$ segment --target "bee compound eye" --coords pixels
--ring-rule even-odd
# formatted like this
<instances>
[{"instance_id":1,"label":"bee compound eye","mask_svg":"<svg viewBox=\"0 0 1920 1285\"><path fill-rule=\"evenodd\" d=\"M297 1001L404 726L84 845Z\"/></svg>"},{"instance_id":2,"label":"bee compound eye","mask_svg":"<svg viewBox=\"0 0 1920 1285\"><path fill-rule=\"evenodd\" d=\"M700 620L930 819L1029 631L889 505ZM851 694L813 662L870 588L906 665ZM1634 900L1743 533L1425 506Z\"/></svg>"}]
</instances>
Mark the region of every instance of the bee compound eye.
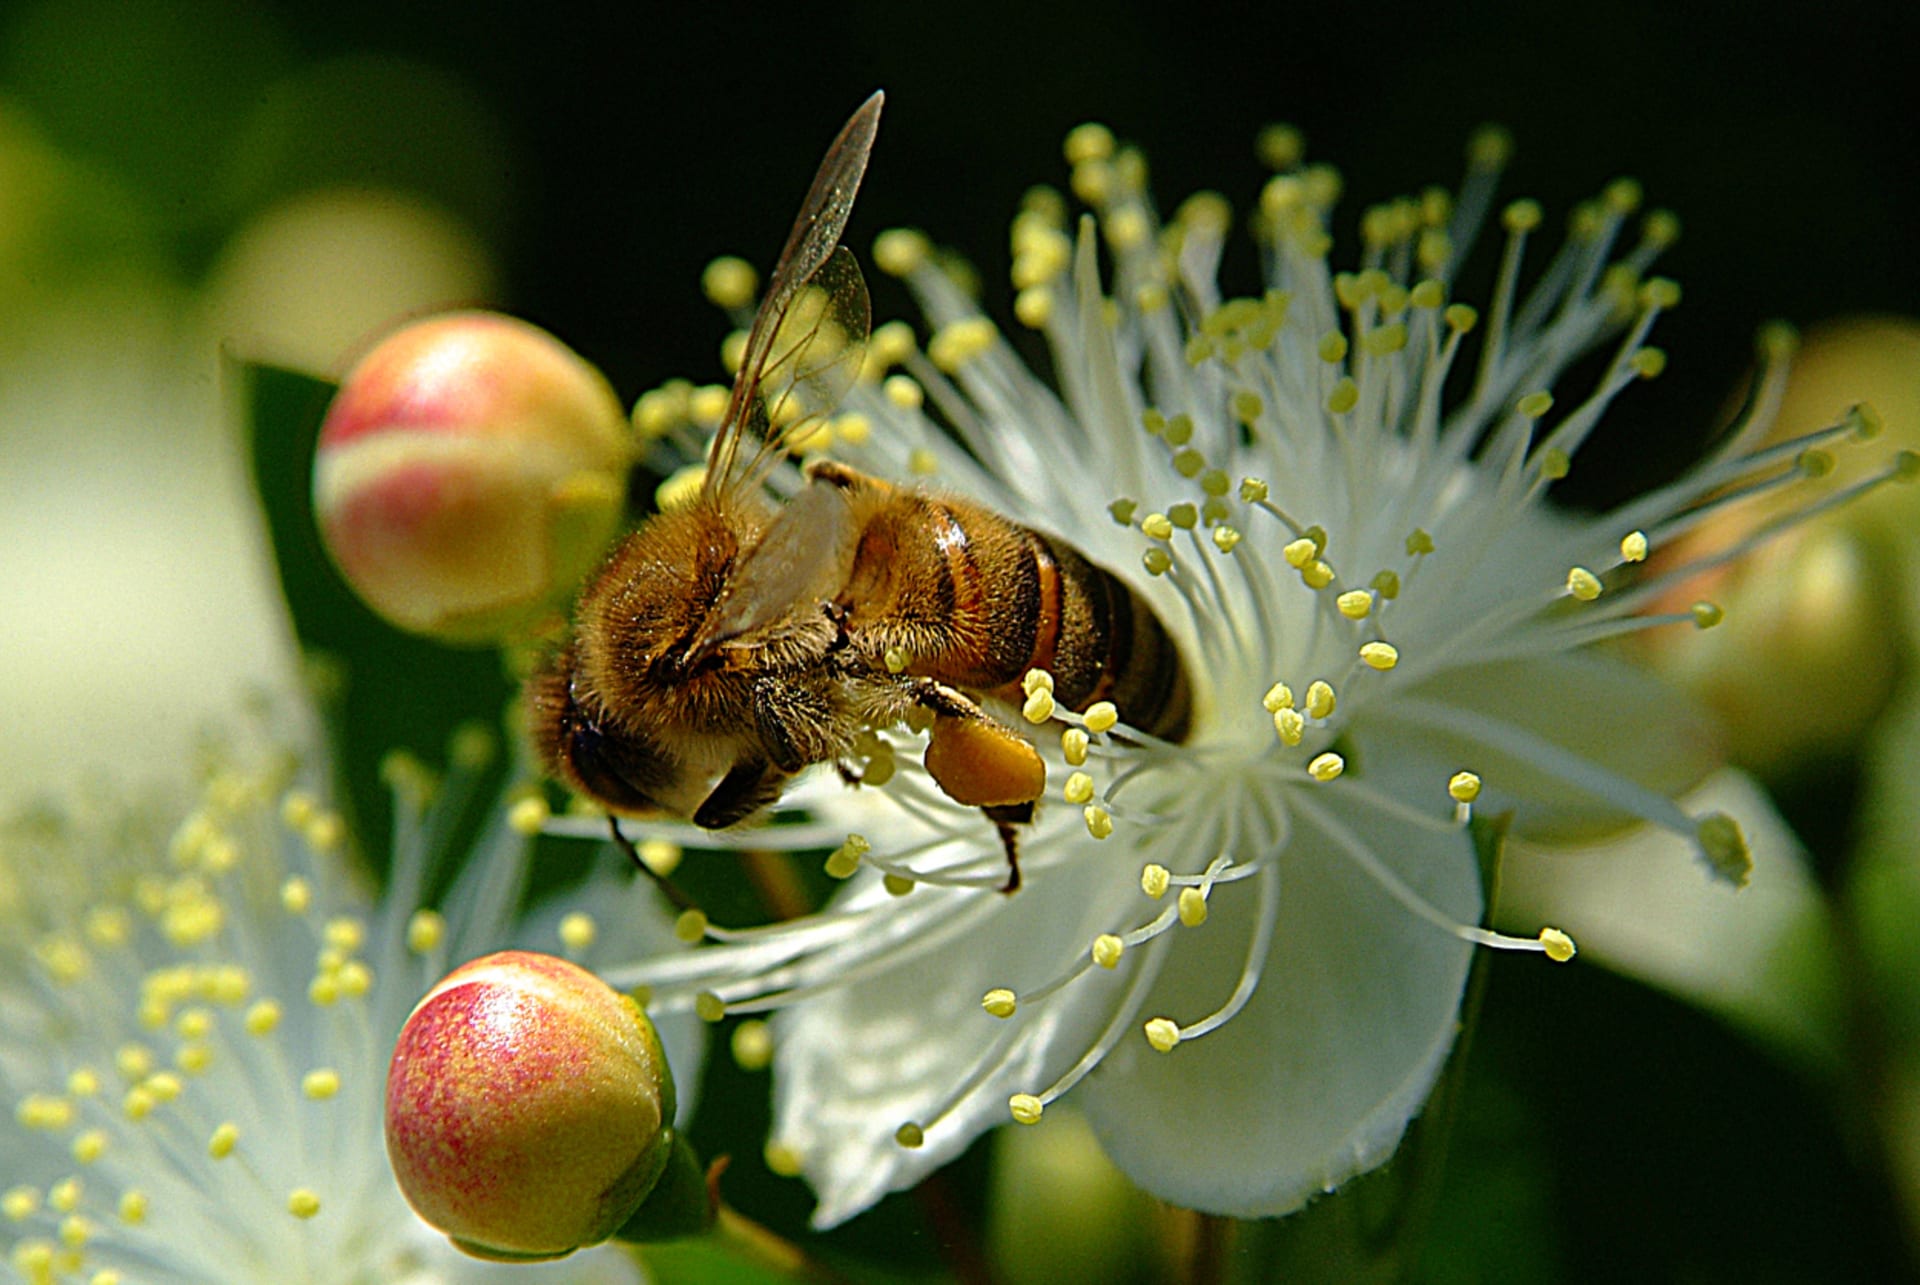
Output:
<instances>
[{"instance_id":1,"label":"bee compound eye","mask_svg":"<svg viewBox=\"0 0 1920 1285\"><path fill-rule=\"evenodd\" d=\"M564 748L567 763L576 779L595 799L618 811L659 811L658 792L672 780L672 765L655 747L641 738L605 732L592 723L578 722L569 729Z\"/></svg>"}]
</instances>

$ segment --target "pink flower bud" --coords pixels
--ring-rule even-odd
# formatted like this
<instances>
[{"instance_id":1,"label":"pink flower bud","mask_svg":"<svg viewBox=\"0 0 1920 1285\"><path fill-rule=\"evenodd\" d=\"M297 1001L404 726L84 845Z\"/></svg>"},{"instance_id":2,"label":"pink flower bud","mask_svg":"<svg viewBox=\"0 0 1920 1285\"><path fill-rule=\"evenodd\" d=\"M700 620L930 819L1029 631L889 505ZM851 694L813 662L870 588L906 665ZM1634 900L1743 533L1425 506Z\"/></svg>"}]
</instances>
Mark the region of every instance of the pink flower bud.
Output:
<instances>
[{"instance_id":1,"label":"pink flower bud","mask_svg":"<svg viewBox=\"0 0 1920 1285\"><path fill-rule=\"evenodd\" d=\"M403 629L452 641L492 642L524 630L560 608L612 539L622 511L630 446L628 422L613 391L601 375L547 332L497 313L467 312L444 315L409 324L381 341L348 372L322 427L315 466L314 504L324 543L350 586L381 616Z\"/></svg>"},{"instance_id":2,"label":"pink flower bud","mask_svg":"<svg viewBox=\"0 0 1920 1285\"><path fill-rule=\"evenodd\" d=\"M385 1134L390 1162L401 1189L417 1213L471 1255L502 1260L554 1258L609 1238L652 1191L672 1151L674 1096L671 1075L651 1024L636 1004L576 965L546 955L508 950L476 960L446 976L415 1008L400 1036L389 1069Z\"/></svg>"}]
</instances>

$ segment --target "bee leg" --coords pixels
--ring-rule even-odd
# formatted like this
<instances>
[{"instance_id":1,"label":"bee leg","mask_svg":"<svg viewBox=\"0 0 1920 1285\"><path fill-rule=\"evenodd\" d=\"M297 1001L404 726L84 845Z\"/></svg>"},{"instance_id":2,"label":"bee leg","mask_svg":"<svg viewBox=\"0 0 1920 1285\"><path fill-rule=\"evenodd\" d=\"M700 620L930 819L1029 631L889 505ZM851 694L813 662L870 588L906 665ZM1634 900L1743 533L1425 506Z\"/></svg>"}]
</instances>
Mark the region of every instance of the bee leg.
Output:
<instances>
[{"instance_id":1,"label":"bee leg","mask_svg":"<svg viewBox=\"0 0 1920 1285\"><path fill-rule=\"evenodd\" d=\"M608 818L612 839L639 872L648 877L676 909L683 911L697 908L696 903L666 876L656 871L645 863L635 846L622 830L617 816L609 813Z\"/></svg>"},{"instance_id":2,"label":"bee leg","mask_svg":"<svg viewBox=\"0 0 1920 1285\"><path fill-rule=\"evenodd\" d=\"M1022 881L1018 858L1018 832L1016 827L1031 824L1035 805L1030 801L1023 804L982 808L982 812L993 823L1002 842L1009 866L1009 875L999 891L1009 896L1018 890Z\"/></svg>"},{"instance_id":3,"label":"bee leg","mask_svg":"<svg viewBox=\"0 0 1920 1285\"><path fill-rule=\"evenodd\" d=\"M763 761L750 759L735 764L694 813L693 820L696 825L709 830L723 829L738 823L777 800L790 773Z\"/></svg>"}]
</instances>

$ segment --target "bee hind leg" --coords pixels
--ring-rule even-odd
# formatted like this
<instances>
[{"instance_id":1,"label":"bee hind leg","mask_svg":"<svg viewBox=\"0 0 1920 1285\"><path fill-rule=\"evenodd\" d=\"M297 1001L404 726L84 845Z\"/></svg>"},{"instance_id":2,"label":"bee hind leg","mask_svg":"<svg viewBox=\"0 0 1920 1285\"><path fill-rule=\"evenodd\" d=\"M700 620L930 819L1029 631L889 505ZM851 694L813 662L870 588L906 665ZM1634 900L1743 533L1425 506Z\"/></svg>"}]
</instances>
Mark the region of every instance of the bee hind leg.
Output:
<instances>
[{"instance_id":1,"label":"bee hind leg","mask_svg":"<svg viewBox=\"0 0 1920 1285\"><path fill-rule=\"evenodd\" d=\"M1023 804L983 807L982 812L994 825L1003 845L1009 868L1008 877L999 890L1004 894L1010 895L1018 890L1022 881L1018 858L1018 827L1030 824L1034 813L1034 803L1028 802Z\"/></svg>"}]
</instances>

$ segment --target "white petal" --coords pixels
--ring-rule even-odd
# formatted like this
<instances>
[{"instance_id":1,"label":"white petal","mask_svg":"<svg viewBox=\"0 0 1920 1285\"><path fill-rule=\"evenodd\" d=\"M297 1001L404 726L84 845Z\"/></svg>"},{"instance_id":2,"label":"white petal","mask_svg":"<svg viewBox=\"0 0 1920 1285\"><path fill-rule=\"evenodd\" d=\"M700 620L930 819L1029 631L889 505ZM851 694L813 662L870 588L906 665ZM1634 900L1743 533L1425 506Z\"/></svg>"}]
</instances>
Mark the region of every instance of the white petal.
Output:
<instances>
[{"instance_id":1,"label":"white petal","mask_svg":"<svg viewBox=\"0 0 1920 1285\"><path fill-rule=\"evenodd\" d=\"M1125 1039L1076 1095L1114 1161L1147 1191L1181 1206L1239 1217L1272 1216L1298 1209L1312 1196L1385 1161L1426 1098L1453 1041L1471 947L1427 922L1416 920L1314 825L1297 821L1282 858L1278 921L1260 987L1246 1008L1223 1027L1160 1055L1142 1037ZM1185 930L1140 1013L1190 1023L1225 1001L1243 963L1255 899L1240 889L1220 889L1204 927ZM1468 838L1342 813L1382 861L1446 913L1472 921L1480 906L1476 867Z\"/></svg>"},{"instance_id":2,"label":"white petal","mask_svg":"<svg viewBox=\"0 0 1920 1285\"><path fill-rule=\"evenodd\" d=\"M1000 905L974 931L877 978L847 986L791 1010L776 1021L774 1140L800 1154L805 1175L820 1198L814 1225L827 1228L859 1212L886 1193L904 1189L961 1152L982 1130L1007 1121L1009 1096L1045 1089L1093 1044L1125 990L1131 969L1097 970L1004 1021L984 1012L980 999L994 987L1032 988L1062 973L1085 954L1095 934L1130 925L1145 900L1120 856L1100 849L1034 874L1014 897L919 887L907 899L993 897ZM930 1120L984 1056L991 1062L975 1088L936 1125ZM924 1146L908 1150L894 1141L895 1130L910 1120L927 1126Z\"/></svg>"},{"instance_id":3,"label":"white petal","mask_svg":"<svg viewBox=\"0 0 1920 1285\"><path fill-rule=\"evenodd\" d=\"M1691 812L1725 811L1741 822L1755 864L1748 888L1737 890L1707 876L1687 839L1642 826L1607 842L1582 847L1536 848L1514 843L1503 862L1500 918L1516 932L1530 932L1547 923L1572 934L1583 958L1597 961L1725 1016L1797 1051L1831 1059L1837 1051L1835 979L1826 963L1826 918L1800 844L1754 781L1727 769L1682 801Z\"/></svg>"}]
</instances>

